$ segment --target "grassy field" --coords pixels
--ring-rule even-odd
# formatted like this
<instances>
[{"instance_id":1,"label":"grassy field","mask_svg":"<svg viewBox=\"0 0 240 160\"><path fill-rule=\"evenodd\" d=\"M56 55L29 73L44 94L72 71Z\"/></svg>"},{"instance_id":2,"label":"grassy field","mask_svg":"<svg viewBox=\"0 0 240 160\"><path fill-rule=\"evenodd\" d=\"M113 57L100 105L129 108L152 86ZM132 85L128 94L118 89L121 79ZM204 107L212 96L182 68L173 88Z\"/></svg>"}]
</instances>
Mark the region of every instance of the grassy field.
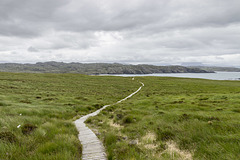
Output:
<instances>
[{"instance_id":1,"label":"grassy field","mask_svg":"<svg viewBox=\"0 0 240 160\"><path fill-rule=\"evenodd\" d=\"M87 120L88 125L95 130L100 138L103 142L106 148L109 160L115 159L120 160L131 160L180 159L215 160L236 160L240 159L240 81L217 81L196 79L153 77L137 77L136 80L142 81L146 86L136 95L124 102L110 107L106 109L97 116Z\"/></svg>"},{"instance_id":2,"label":"grassy field","mask_svg":"<svg viewBox=\"0 0 240 160\"><path fill-rule=\"evenodd\" d=\"M76 74L49 74L9 73L0 73L0 159L3 160L42 160L40 159L48 160L59 159L63 160L80 159L81 155L81 146L77 137L78 133L73 123L74 120L101 107L106 104L111 104L123 98L137 89L140 85L136 82L131 80L131 78L110 77L88 76Z\"/></svg>"},{"instance_id":3,"label":"grassy field","mask_svg":"<svg viewBox=\"0 0 240 160\"><path fill-rule=\"evenodd\" d=\"M216 81L195 79L152 77L137 77L134 82L130 78L114 77L88 76L76 74L56 74L0 73L0 159L26 160L31 159L38 160L67 159L81 159L81 145L77 138L77 130L72 122L76 119L101 107L106 104L111 104L125 97L140 87L138 81L142 81L145 85L139 93L126 101L108 108L102 112L97 117L93 117L87 120L88 125L93 128L105 145L109 159L125 160L184 159L222 159L237 160L240 156L240 81Z\"/></svg>"}]
</instances>

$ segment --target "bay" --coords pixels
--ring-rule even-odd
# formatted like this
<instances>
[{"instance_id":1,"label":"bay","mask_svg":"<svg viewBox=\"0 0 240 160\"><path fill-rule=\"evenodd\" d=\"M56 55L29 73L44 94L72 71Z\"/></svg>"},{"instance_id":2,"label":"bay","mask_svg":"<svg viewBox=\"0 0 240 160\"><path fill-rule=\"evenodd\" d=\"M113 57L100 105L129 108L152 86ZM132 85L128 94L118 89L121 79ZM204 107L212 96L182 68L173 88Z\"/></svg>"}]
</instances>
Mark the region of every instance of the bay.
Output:
<instances>
[{"instance_id":1,"label":"bay","mask_svg":"<svg viewBox=\"0 0 240 160\"><path fill-rule=\"evenodd\" d=\"M208 79L215 80L240 80L240 72L217 72L213 73L164 73L146 74L109 74L107 75L120 76L127 77L144 76L151 76L168 77L175 77L192 78Z\"/></svg>"}]
</instances>

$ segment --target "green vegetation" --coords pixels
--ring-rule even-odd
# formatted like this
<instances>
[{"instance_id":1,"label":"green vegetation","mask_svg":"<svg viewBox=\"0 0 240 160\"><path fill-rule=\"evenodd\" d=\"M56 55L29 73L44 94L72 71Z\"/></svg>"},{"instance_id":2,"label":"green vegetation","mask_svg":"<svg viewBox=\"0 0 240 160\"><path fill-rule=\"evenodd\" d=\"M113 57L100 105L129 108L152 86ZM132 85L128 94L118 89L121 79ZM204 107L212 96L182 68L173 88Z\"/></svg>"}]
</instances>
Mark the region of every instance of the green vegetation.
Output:
<instances>
[{"instance_id":1,"label":"green vegetation","mask_svg":"<svg viewBox=\"0 0 240 160\"><path fill-rule=\"evenodd\" d=\"M98 130L98 135L105 145L109 159L128 160L134 160L179 159L220 160L224 159L233 160L238 160L240 156L240 85L239 81L219 81L181 78L147 77L138 77L134 79L144 82L145 86L139 93L126 101L116 105L107 108L97 116L91 118L87 121L89 126Z\"/></svg>"},{"instance_id":2,"label":"green vegetation","mask_svg":"<svg viewBox=\"0 0 240 160\"><path fill-rule=\"evenodd\" d=\"M221 67L207 66L194 66L189 68L197 68L211 72L218 71L233 72L240 72L240 68L228 67Z\"/></svg>"},{"instance_id":3,"label":"green vegetation","mask_svg":"<svg viewBox=\"0 0 240 160\"><path fill-rule=\"evenodd\" d=\"M46 160L59 159L63 160L80 159L81 155L81 146L77 137L78 133L72 121L81 116L94 111L104 105L113 103L123 98L133 92L140 85L129 78L90 76L75 74L41 74L19 73L0 73L0 159L8 160L26 160L31 159L38 160L42 159Z\"/></svg>"},{"instance_id":4,"label":"green vegetation","mask_svg":"<svg viewBox=\"0 0 240 160\"><path fill-rule=\"evenodd\" d=\"M125 65L116 63L112 64L104 63L88 63L90 64L84 63L85 64L79 63L72 63L54 62L50 62L40 63L41 62L34 64L22 64L12 63L0 64L0 71L7 72L21 72L42 73L73 73L90 74L88 75L97 74L141 74L162 73L207 73L207 71L196 68L189 68L181 66L165 66L143 65Z\"/></svg>"},{"instance_id":5,"label":"green vegetation","mask_svg":"<svg viewBox=\"0 0 240 160\"><path fill-rule=\"evenodd\" d=\"M111 104L125 97L136 90L140 85L137 81L142 81L145 85L139 93L126 101L107 108L98 115L87 120L88 125L98 129L98 135L105 145L109 159L127 160L132 159L140 160L171 159L222 159L237 160L240 156L240 83L236 81L217 81L196 79L153 77L136 77L133 82L131 78L98 76L90 76L75 74L44 74L16 73L0 73L0 159L26 160L31 159L39 160L66 159L81 159L81 146L77 137L78 133L72 121L107 104Z\"/></svg>"}]
</instances>

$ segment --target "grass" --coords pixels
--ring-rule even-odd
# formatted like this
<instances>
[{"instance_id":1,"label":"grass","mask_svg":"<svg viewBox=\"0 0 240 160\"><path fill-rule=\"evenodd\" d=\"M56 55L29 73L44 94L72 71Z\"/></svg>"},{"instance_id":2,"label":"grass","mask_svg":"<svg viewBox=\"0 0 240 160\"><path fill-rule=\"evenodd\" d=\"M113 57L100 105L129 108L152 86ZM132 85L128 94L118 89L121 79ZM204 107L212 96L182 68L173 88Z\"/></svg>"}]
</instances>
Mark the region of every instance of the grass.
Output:
<instances>
[{"instance_id":1,"label":"grass","mask_svg":"<svg viewBox=\"0 0 240 160\"><path fill-rule=\"evenodd\" d=\"M81 158L81 146L77 137L78 133L73 123L77 118L94 111L104 105L113 103L123 98L133 92L139 85L138 83L133 81L129 78L91 76L87 76L78 74L41 74L19 73L0 73L0 155L0 159L10 160L51 160L55 159L68 160Z\"/></svg>"},{"instance_id":2,"label":"grass","mask_svg":"<svg viewBox=\"0 0 240 160\"><path fill-rule=\"evenodd\" d=\"M196 79L159 77L138 77L134 79L144 82L145 86L139 93L126 101L116 105L107 108L97 116L88 121L89 126L96 129L100 132L99 137L104 143L108 155L108 159L129 160L137 160L176 159L194 159L203 160L207 159L216 160L224 159L233 160L238 160L240 156L240 81L219 81Z\"/></svg>"},{"instance_id":3,"label":"grass","mask_svg":"<svg viewBox=\"0 0 240 160\"><path fill-rule=\"evenodd\" d=\"M88 76L76 74L41 74L19 73L0 73L0 159L10 160L26 160L30 159L41 160L64 159L68 160L81 158L81 146L77 137L78 133L73 123L77 118L94 111L106 104L111 104L125 97L136 90L141 85L136 81L142 81L145 85L139 93L126 101L107 108L98 115L87 120L88 126L98 129L99 136L106 148L109 159L127 160L132 159L140 160L171 159L208 159L217 160L222 159L237 160L240 156L240 81L217 81L196 79L153 77L137 77L133 82L131 78L115 77Z\"/></svg>"}]
</instances>

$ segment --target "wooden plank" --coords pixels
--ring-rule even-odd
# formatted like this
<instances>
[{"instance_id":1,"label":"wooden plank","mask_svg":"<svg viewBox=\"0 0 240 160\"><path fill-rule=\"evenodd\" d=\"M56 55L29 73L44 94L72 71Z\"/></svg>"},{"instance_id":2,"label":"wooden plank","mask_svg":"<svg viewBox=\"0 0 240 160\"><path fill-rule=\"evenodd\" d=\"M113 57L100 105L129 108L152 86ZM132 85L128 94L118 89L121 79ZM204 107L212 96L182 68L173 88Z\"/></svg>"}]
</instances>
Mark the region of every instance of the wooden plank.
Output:
<instances>
[{"instance_id":1,"label":"wooden plank","mask_svg":"<svg viewBox=\"0 0 240 160\"><path fill-rule=\"evenodd\" d=\"M104 146L94 133L93 131L88 128L84 122L90 117L95 116L101 111L106 108L112 105L105 105L100 109L94 112L84 116L79 119L75 121L75 125L79 133L78 137L82 145L82 160L107 160L107 159ZM125 98L115 103L116 104L121 103L121 102L126 100L134 95L139 92L144 85L144 84L140 82L142 85L139 89Z\"/></svg>"}]
</instances>

